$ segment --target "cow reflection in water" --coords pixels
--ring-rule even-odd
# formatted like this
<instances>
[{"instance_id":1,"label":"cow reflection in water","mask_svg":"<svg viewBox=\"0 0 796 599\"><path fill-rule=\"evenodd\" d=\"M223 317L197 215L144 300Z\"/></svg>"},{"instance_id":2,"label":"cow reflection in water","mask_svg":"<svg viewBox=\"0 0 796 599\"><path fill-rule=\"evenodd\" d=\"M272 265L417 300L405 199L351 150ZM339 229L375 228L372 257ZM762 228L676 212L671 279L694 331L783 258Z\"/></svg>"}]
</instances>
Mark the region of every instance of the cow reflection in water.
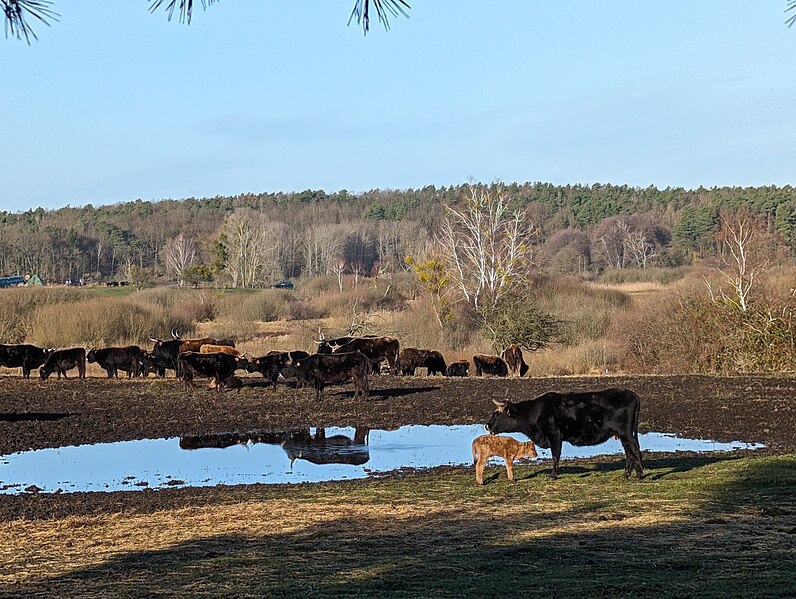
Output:
<instances>
[{"instance_id":1,"label":"cow reflection in water","mask_svg":"<svg viewBox=\"0 0 796 599\"><path fill-rule=\"evenodd\" d=\"M209 435L188 435L180 437L180 445L181 449L224 448L236 445L251 445L259 443L278 445L287 453L291 466L296 459L302 459L315 464L341 464L362 465L369 461L369 453L367 446L369 427L355 427L354 438L340 434L327 436L324 428L316 428L315 435L311 434L309 427L276 432L266 431L256 431L245 433L225 433Z\"/></svg>"}]
</instances>

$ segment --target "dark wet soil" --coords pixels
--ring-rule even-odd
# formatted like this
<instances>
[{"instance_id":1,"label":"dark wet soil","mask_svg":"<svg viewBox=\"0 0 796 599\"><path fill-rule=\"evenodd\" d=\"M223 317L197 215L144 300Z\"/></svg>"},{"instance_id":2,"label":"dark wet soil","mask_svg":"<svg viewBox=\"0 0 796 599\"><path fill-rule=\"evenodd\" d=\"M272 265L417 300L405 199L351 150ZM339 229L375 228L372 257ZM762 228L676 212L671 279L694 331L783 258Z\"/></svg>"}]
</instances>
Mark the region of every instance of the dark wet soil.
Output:
<instances>
[{"instance_id":1,"label":"dark wet soil","mask_svg":"<svg viewBox=\"0 0 796 599\"><path fill-rule=\"evenodd\" d=\"M220 393L201 387L185 392L174 379L118 380L101 379L46 381L10 376L0 378L0 455L38 448L259 429L281 430L307 426L362 426L387 430L410 424L468 424L485 422L493 411L492 399L527 399L547 391L591 390L612 387L629 387L642 397L641 429L721 441L763 442L771 452L796 451L796 377L774 376L635 376L567 377L527 379L415 377L381 376L372 377L370 398L354 400L351 385L328 387L323 400L316 401L313 389L295 389L280 384L275 391L256 378L245 378L243 390ZM30 497L0 498L0 519L33 508ZM199 501L212 490L172 489L156 493L178 492L185 501L192 496ZM91 503L118 502L117 493L92 494ZM63 496L46 498L55 514L55 502ZM139 492L141 503L154 501Z\"/></svg>"}]
</instances>

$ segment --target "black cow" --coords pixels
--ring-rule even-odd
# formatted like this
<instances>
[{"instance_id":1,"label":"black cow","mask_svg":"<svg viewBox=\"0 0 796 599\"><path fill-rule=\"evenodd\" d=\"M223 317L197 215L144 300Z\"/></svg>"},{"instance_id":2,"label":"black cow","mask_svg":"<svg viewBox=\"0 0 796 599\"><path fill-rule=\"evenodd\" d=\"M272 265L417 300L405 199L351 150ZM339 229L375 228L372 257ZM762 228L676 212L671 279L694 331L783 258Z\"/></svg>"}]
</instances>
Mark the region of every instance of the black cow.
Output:
<instances>
[{"instance_id":1,"label":"black cow","mask_svg":"<svg viewBox=\"0 0 796 599\"><path fill-rule=\"evenodd\" d=\"M294 350L288 352L292 365L299 363L307 358L311 355L307 352L302 350Z\"/></svg>"},{"instance_id":2,"label":"black cow","mask_svg":"<svg viewBox=\"0 0 796 599\"><path fill-rule=\"evenodd\" d=\"M167 361L163 358L159 356L155 357L154 352L144 351L142 353L140 368L139 373L142 377L147 377L151 372L162 378L165 377L165 373L168 366Z\"/></svg>"},{"instance_id":3,"label":"black cow","mask_svg":"<svg viewBox=\"0 0 796 599\"><path fill-rule=\"evenodd\" d=\"M428 350L423 364L427 369L427 374L430 375L436 375L434 374L444 375L447 369L446 363L441 353L435 350Z\"/></svg>"},{"instance_id":4,"label":"black cow","mask_svg":"<svg viewBox=\"0 0 796 599\"><path fill-rule=\"evenodd\" d=\"M456 361L450 364L446 370L445 375L449 377L467 377L469 369L469 362L465 360L460 361Z\"/></svg>"},{"instance_id":5,"label":"black cow","mask_svg":"<svg viewBox=\"0 0 796 599\"><path fill-rule=\"evenodd\" d=\"M528 366L524 360L522 351L519 345L511 342L504 350L501 356L507 365L510 376L524 376L528 370Z\"/></svg>"},{"instance_id":6,"label":"black cow","mask_svg":"<svg viewBox=\"0 0 796 599\"><path fill-rule=\"evenodd\" d=\"M370 459L367 447L369 428L356 427L353 439L348 436L339 434L327 436L324 428L317 428L315 434L311 434L309 426L285 431L254 431L243 433L228 433L197 435L185 435L180 437L179 444L181 449L191 450L203 448L223 448L239 445L259 444L258 443L278 445L288 454L291 464L298 458L317 464L339 463L343 464L362 465Z\"/></svg>"},{"instance_id":7,"label":"black cow","mask_svg":"<svg viewBox=\"0 0 796 599\"><path fill-rule=\"evenodd\" d=\"M84 348L72 348L70 349L56 350L50 354L43 366L39 369L39 373L42 380L46 380L53 372L57 373L59 379L63 376L68 379L66 371L73 368L77 368L79 378L84 380L86 368L86 352Z\"/></svg>"},{"instance_id":8,"label":"black cow","mask_svg":"<svg viewBox=\"0 0 796 599\"><path fill-rule=\"evenodd\" d=\"M203 353L188 351L180 353L177 359L177 375L185 386L194 386L193 379L195 375L209 377L215 381L215 387L217 391L222 391L228 379L233 376L239 365L239 358L225 353Z\"/></svg>"},{"instance_id":9,"label":"black cow","mask_svg":"<svg viewBox=\"0 0 796 599\"><path fill-rule=\"evenodd\" d=\"M336 353L330 354L315 354L294 366L286 366L282 372L285 377L295 377L301 382L313 385L316 390L316 399L321 400L324 387L327 383L338 383L345 382L349 379L353 379L355 389L354 398L358 395L367 398L369 389L368 380L368 374L370 367L370 360L362 352Z\"/></svg>"},{"instance_id":10,"label":"black cow","mask_svg":"<svg viewBox=\"0 0 796 599\"><path fill-rule=\"evenodd\" d=\"M118 378L118 370L126 371L128 378L139 375L141 370L144 353L140 346L132 345L134 346L102 348L98 350L92 349L87 353L86 360L90 363L96 363L106 371L108 378Z\"/></svg>"},{"instance_id":11,"label":"black cow","mask_svg":"<svg viewBox=\"0 0 796 599\"><path fill-rule=\"evenodd\" d=\"M343 346L355 340L368 340L379 339L380 337L372 335L367 335L358 337L350 336L346 336L330 339L326 339L324 335L319 328L319 336L317 353L328 354L338 351L346 352L355 351L364 351L359 347L348 347L345 349L339 349ZM378 375L381 371L381 363L385 358L382 356L371 360L371 368L370 372Z\"/></svg>"},{"instance_id":12,"label":"black cow","mask_svg":"<svg viewBox=\"0 0 796 599\"><path fill-rule=\"evenodd\" d=\"M0 365L11 368L22 367L23 378L29 379L31 370L41 367L45 362L54 349L43 349L31 344L4 345L0 344Z\"/></svg>"},{"instance_id":13,"label":"black cow","mask_svg":"<svg viewBox=\"0 0 796 599\"><path fill-rule=\"evenodd\" d=\"M220 341L213 338L208 338L182 339L176 333L172 332L172 334L175 338L171 340L149 339L154 343L153 350L153 355L156 360L165 365L165 368L176 370L178 355L184 352L199 352L202 345L208 344L213 345L229 345L229 343L220 343Z\"/></svg>"},{"instance_id":14,"label":"black cow","mask_svg":"<svg viewBox=\"0 0 796 599\"><path fill-rule=\"evenodd\" d=\"M398 339L386 336L384 337L372 337L354 338L347 342L335 348L334 353L347 353L360 352L366 356L372 364L371 369L378 373L378 365L383 360L387 360L392 375L399 375L398 365L400 348Z\"/></svg>"},{"instance_id":15,"label":"black cow","mask_svg":"<svg viewBox=\"0 0 796 599\"><path fill-rule=\"evenodd\" d=\"M563 440L577 446L598 445L615 435L622 443L626 456L625 478L629 477L634 468L639 479L644 475L638 437L640 398L631 390L613 388L595 392L546 393L534 399L515 403L494 401L498 407L485 427L492 434L508 432L521 432L538 446L551 449L553 461L551 478L556 478Z\"/></svg>"},{"instance_id":16,"label":"black cow","mask_svg":"<svg viewBox=\"0 0 796 599\"><path fill-rule=\"evenodd\" d=\"M264 356L253 358L244 357L240 359L239 368L244 369L249 373L260 372L264 378L271 381L275 390L277 386L277 380L284 367L288 365L290 358L289 353L284 351L270 352Z\"/></svg>"},{"instance_id":17,"label":"black cow","mask_svg":"<svg viewBox=\"0 0 796 599\"><path fill-rule=\"evenodd\" d=\"M508 374L508 367L506 363L501 357L497 356L481 354L477 354L473 356L473 362L475 366L475 376L482 376L482 374L502 377L506 377Z\"/></svg>"}]
</instances>

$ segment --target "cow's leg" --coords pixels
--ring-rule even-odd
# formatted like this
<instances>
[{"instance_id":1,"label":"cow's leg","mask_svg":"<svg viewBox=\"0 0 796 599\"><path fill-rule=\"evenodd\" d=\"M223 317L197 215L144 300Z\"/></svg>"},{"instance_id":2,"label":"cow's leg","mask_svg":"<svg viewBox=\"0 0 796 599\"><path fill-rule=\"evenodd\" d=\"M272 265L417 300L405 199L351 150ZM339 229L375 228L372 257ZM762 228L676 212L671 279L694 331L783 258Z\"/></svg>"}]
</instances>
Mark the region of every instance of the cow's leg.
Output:
<instances>
[{"instance_id":1,"label":"cow's leg","mask_svg":"<svg viewBox=\"0 0 796 599\"><path fill-rule=\"evenodd\" d=\"M562 439L557 436L555 437L550 437L549 442L552 455L552 470L550 475L550 479L553 480L557 478L558 473L558 469L562 448Z\"/></svg>"},{"instance_id":2,"label":"cow's leg","mask_svg":"<svg viewBox=\"0 0 796 599\"><path fill-rule=\"evenodd\" d=\"M642 478L643 470L639 446L634 437L627 437L623 435L620 438L626 457L626 466L624 474L624 478L629 478L634 468L638 478Z\"/></svg>"},{"instance_id":3,"label":"cow's leg","mask_svg":"<svg viewBox=\"0 0 796 599\"><path fill-rule=\"evenodd\" d=\"M482 458L485 456L481 455L477 458L475 466L476 472L476 480L477 484L482 485L484 484L483 476L484 470L487 460Z\"/></svg>"},{"instance_id":4,"label":"cow's leg","mask_svg":"<svg viewBox=\"0 0 796 599\"><path fill-rule=\"evenodd\" d=\"M513 462L510 456L507 455L505 458L507 474L507 476L510 481L514 481L513 468Z\"/></svg>"}]
</instances>

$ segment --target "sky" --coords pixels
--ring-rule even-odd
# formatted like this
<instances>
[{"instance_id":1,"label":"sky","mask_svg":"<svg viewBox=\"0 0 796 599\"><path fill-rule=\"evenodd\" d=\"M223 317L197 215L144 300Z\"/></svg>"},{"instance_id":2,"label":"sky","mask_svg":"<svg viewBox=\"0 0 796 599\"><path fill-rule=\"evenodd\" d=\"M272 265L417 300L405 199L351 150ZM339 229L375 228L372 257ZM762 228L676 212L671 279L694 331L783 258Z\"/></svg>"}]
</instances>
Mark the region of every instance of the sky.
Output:
<instances>
[{"instance_id":1,"label":"sky","mask_svg":"<svg viewBox=\"0 0 796 599\"><path fill-rule=\"evenodd\" d=\"M266 2L222 0L196 12L190 25L168 20L163 10L150 14L146 0L119 2L53 0L61 21L35 29L39 42L0 38L0 110L0 210L15 211L118 202L312 189L360 191L499 181L694 187L792 185L796 157L796 27L786 27L786 0L669 0L665 2L544 0L410 0L409 18L394 17L387 32L374 19L367 37L356 24L346 25L355 0L270 0Z\"/></svg>"}]
</instances>

